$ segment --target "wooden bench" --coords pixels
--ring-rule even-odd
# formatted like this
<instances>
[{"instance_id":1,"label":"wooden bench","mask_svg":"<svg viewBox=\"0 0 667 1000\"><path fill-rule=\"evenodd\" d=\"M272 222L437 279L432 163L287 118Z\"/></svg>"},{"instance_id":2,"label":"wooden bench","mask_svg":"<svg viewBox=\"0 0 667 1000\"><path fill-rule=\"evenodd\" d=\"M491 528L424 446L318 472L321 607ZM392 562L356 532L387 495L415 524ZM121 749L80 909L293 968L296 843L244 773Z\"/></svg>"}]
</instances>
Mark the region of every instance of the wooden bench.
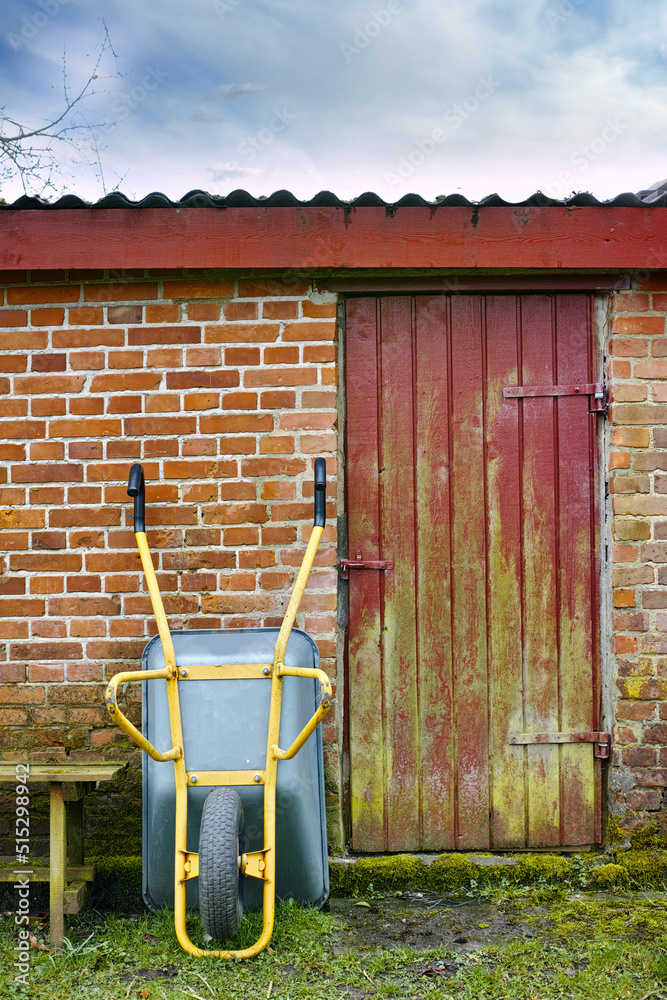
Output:
<instances>
[{"instance_id":1,"label":"wooden bench","mask_svg":"<svg viewBox=\"0 0 667 1000\"><path fill-rule=\"evenodd\" d=\"M45 782L50 784L50 855L48 867L41 858L35 863L29 854L27 864L19 863L15 857L0 858L0 882L15 882L22 878L50 882L50 945L55 948L62 947L65 930L65 915L79 912L95 874L95 867L84 865L84 841L83 808L85 795L96 788L99 782L111 780L124 771L128 764L121 762L89 763L83 762L47 763L26 761L19 762L0 761L0 781L15 784ZM19 769L17 778L17 766L28 766L28 773Z\"/></svg>"}]
</instances>

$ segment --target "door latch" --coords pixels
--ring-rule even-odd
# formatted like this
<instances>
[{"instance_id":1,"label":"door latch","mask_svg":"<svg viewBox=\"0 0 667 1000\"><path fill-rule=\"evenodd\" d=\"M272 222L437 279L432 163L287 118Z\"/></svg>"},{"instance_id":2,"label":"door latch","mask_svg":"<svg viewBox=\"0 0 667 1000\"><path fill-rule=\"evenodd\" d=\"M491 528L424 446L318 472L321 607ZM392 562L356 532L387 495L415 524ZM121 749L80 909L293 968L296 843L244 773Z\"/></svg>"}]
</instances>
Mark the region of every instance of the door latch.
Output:
<instances>
[{"instance_id":1,"label":"door latch","mask_svg":"<svg viewBox=\"0 0 667 1000\"><path fill-rule=\"evenodd\" d=\"M354 560L344 559L340 561L341 577L345 580L349 579L349 570L352 569L360 570L365 569L374 570L391 571L394 567L394 560L362 560L361 555L361 550L356 550L356 556Z\"/></svg>"}]
</instances>

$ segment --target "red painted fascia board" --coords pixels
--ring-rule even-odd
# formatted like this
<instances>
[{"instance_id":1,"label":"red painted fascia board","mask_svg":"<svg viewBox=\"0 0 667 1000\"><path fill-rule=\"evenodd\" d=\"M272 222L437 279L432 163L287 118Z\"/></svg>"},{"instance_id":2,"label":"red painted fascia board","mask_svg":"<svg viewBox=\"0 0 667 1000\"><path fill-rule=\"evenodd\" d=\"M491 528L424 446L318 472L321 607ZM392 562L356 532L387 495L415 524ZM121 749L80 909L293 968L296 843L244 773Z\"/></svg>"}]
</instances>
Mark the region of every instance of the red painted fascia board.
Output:
<instances>
[{"instance_id":1,"label":"red painted fascia board","mask_svg":"<svg viewBox=\"0 0 667 1000\"><path fill-rule=\"evenodd\" d=\"M364 207L348 211L336 207L257 208L167 208L148 209L0 210L0 269L197 268L269 269L440 268L667 268L667 210L656 208L557 207L401 208Z\"/></svg>"}]
</instances>

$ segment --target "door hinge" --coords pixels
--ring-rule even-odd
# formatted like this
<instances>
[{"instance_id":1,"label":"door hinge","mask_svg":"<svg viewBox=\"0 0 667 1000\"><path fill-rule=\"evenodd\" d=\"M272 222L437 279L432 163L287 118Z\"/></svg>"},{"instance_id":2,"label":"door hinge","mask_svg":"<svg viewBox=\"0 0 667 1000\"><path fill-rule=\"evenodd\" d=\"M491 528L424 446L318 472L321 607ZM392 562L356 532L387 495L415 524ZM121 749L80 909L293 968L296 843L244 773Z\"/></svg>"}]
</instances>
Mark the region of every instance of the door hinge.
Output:
<instances>
[{"instance_id":1,"label":"door hinge","mask_svg":"<svg viewBox=\"0 0 667 1000\"><path fill-rule=\"evenodd\" d=\"M606 391L603 383L580 383L565 385L525 386L508 386L503 389L504 398L531 398L548 396L587 395L590 399L590 411L607 414L608 404Z\"/></svg>"},{"instance_id":2,"label":"door hinge","mask_svg":"<svg viewBox=\"0 0 667 1000\"><path fill-rule=\"evenodd\" d=\"M611 744L611 737L609 733L593 731L571 733L521 733L508 735L508 743L514 745L542 745L572 743L592 743L594 747L594 756L605 760L610 756Z\"/></svg>"},{"instance_id":3,"label":"door hinge","mask_svg":"<svg viewBox=\"0 0 667 1000\"><path fill-rule=\"evenodd\" d=\"M340 561L341 577L346 581L349 577L349 568L359 570L366 569L388 571L394 570L394 560L362 560L361 555L361 550L356 550L356 556L354 560L344 559Z\"/></svg>"}]
</instances>

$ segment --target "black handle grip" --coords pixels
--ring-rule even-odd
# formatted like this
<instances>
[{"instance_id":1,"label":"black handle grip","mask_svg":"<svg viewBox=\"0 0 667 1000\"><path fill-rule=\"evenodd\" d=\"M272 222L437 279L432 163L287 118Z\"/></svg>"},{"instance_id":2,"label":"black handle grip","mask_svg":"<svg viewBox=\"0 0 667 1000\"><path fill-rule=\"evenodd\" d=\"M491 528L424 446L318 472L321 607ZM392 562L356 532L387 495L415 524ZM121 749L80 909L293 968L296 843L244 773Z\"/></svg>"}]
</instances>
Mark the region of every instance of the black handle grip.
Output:
<instances>
[{"instance_id":1,"label":"black handle grip","mask_svg":"<svg viewBox=\"0 0 667 1000\"><path fill-rule=\"evenodd\" d=\"M314 496L315 508L314 526L324 527L326 519L326 464L324 458L316 458L315 463Z\"/></svg>"},{"instance_id":2,"label":"black handle grip","mask_svg":"<svg viewBox=\"0 0 667 1000\"><path fill-rule=\"evenodd\" d=\"M145 479L142 464L134 463L130 470L127 489L128 495L134 498L134 533L145 532Z\"/></svg>"}]
</instances>

